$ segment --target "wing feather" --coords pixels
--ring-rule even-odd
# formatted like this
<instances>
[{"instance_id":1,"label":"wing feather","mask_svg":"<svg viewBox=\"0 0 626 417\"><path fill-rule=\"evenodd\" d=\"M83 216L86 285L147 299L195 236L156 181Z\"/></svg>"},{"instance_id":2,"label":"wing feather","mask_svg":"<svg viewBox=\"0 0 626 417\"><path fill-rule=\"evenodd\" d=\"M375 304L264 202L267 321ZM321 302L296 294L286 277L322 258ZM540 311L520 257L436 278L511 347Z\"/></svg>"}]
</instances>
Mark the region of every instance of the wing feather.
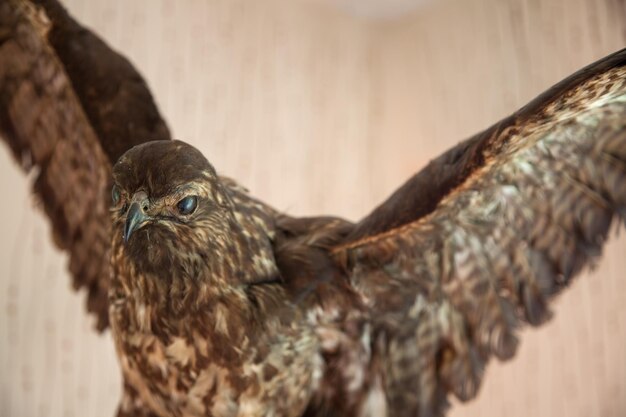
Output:
<instances>
[{"instance_id":1,"label":"wing feather","mask_svg":"<svg viewBox=\"0 0 626 417\"><path fill-rule=\"evenodd\" d=\"M615 214L626 220L626 52L622 50L570 77L515 114L442 156L410 181L359 224L351 240L334 249L335 257L345 268L352 283L376 314L375 322L387 370L384 377L391 415L442 415L448 391L463 401L474 397L480 385L484 365L492 355L505 360L514 355L518 342L514 331L523 323L539 325L550 317L548 303L583 267L591 265L599 256ZM410 189L416 185L425 185L428 203L416 202L412 213L408 202L419 200L421 189ZM429 177L440 174L429 188Z\"/></svg>"},{"instance_id":2,"label":"wing feather","mask_svg":"<svg viewBox=\"0 0 626 417\"><path fill-rule=\"evenodd\" d=\"M148 140L169 138L169 133L157 110L145 83L129 62L106 46L100 39L74 21L55 0L43 0L35 2L10 0L0 6L0 25L3 38L0 44L0 133L26 171L35 170L34 190L52 224L53 235L57 246L69 252L69 267L72 274L74 287L87 289L87 309L97 315L97 327L102 331L108 324L107 296L109 275L109 249L110 243L108 206L110 199L111 166L123 151Z\"/></svg>"}]
</instances>

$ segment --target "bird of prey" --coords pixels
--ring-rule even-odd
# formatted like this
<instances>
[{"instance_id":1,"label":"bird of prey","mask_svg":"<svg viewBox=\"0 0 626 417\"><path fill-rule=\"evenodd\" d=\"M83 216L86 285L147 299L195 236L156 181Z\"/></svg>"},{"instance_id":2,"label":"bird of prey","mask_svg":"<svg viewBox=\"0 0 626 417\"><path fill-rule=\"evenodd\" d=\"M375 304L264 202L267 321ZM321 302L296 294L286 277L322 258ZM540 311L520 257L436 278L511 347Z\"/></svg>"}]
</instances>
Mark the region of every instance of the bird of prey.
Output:
<instances>
[{"instance_id":1,"label":"bird of prey","mask_svg":"<svg viewBox=\"0 0 626 417\"><path fill-rule=\"evenodd\" d=\"M110 324L125 384L118 416L444 416L450 395L466 401L476 395L488 359L511 359L517 347L516 329L523 324L539 325L549 317L548 301L599 256L614 218L626 221L626 48L584 68L548 90L520 110L436 158L357 224L334 217L294 218L255 199L236 182L220 175L197 149L181 141L151 139L156 129L140 130L137 136L106 141L107 123L82 136L59 136L51 143L44 140L50 132L32 129L30 135L23 134L27 122L54 120L50 114L22 116L13 111L23 90L11 84L23 70L34 84L66 101L51 106L52 114L80 102L94 126L108 117L97 105L102 96L89 97L68 57L61 59L79 97L60 94L45 82L50 79L16 65L2 87L2 134L17 156L28 154L30 163L40 168L36 188L53 223L58 244L70 251L72 272L90 288L93 311L109 310L99 325ZM72 42L94 42L58 9L44 3L60 23L48 49L24 44L25 53L44 54L62 50L68 33L82 33ZM112 60L110 66L135 74L126 61ZM147 93L140 77L125 89ZM148 99L146 114L157 112ZM69 128L52 122L52 131ZM27 20L16 18L16 25L32 24ZM166 129L159 125L157 131L168 137Z\"/></svg>"}]
</instances>

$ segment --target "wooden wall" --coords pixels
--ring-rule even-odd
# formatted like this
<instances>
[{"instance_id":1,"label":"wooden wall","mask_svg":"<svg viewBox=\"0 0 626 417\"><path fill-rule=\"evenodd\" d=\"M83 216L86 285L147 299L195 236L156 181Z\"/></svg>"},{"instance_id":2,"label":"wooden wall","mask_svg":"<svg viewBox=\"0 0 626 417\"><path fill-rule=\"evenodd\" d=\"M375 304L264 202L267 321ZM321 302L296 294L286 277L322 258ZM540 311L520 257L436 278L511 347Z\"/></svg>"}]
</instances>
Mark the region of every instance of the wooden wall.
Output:
<instances>
[{"instance_id":1,"label":"wooden wall","mask_svg":"<svg viewBox=\"0 0 626 417\"><path fill-rule=\"evenodd\" d=\"M396 20L380 22L351 17L319 3L282 0L188 0L182 3L165 0L68 0L68 9L131 59L146 76L176 137L198 146L222 173L235 177L250 188L254 194L293 214L333 213L356 220L426 162L450 145L498 120L578 68L626 44L626 7L621 0L441 0ZM109 334L96 335L82 309L82 296L70 292L65 257L52 247L46 222L27 193L28 181L10 160L6 149L0 146L0 193L5 196L0 212L0 416L112 416L119 393L119 374ZM540 330L525 330L518 356L508 364L490 364L478 401L454 408L452 416L622 416L626 414L626 264L626 238L613 239L596 271L580 280L556 302L556 318Z\"/></svg>"}]
</instances>

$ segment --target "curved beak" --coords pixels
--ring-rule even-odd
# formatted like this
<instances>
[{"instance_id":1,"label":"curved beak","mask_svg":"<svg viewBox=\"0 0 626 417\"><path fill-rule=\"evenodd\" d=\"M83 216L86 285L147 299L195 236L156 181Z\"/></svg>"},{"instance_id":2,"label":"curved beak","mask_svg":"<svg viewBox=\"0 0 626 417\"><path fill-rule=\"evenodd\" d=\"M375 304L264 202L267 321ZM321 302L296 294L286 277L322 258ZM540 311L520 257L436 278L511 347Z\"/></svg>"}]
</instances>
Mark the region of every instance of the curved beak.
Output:
<instances>
[{"instance_id":1,"label":"curved beak","mask_svg":"<svg viewBox=\"0 0 626 417\"><path fill-rule=\"evenodd\" d=\"M133 201L128 210L125 224L123 238L125 243L127 242L134 231L140 229L150 218L144 211L143 207L146 206L147 196L139 196L135 195Z\"/></svg>"}]
</instances>

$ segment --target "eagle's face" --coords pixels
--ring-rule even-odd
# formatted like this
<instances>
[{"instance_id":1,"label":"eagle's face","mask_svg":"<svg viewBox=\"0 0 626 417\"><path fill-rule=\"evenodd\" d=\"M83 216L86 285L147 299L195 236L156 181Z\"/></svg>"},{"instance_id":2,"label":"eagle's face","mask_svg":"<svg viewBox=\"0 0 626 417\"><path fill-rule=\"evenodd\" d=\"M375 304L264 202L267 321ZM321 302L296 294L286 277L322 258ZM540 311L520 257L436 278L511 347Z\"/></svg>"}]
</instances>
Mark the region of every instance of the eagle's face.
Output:
<instances>
[{"instance_id":1,"label":"eagle's face","mask_svg":"<svg viewBox=\"0 0 626 417\"><path fill-rule=\"evenodd\" d=\"M170 274L173 270L179 275L197 276L207 267L209 260L222 255L220 250L232 237L235 220L232 209L232 204L212 166L196 148L179 141L154 141L134 147L123 155L113 167L112 210L113 244L124 252L139 273L158 274Z\"/></svg>"}]
</instances>

